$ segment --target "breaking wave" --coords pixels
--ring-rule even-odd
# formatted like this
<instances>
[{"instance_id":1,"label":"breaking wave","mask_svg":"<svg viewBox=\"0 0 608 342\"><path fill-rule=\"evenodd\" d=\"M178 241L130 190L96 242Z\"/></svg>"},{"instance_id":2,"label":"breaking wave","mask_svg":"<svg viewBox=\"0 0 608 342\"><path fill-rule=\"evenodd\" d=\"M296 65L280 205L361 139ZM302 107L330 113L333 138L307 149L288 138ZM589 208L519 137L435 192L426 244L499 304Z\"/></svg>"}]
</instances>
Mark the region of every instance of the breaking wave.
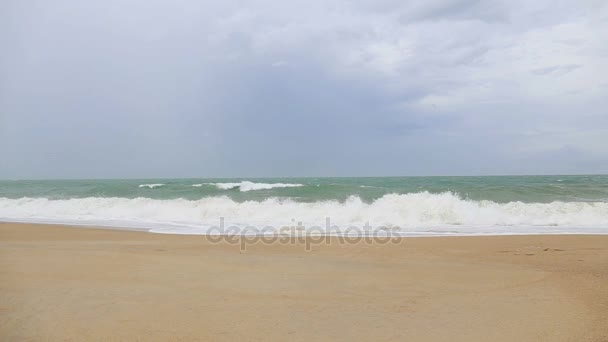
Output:
<instances>
[{"instance_id":1,"label":"breaking wave","mask_svg":"<svg viewBox=\"0 0 608 342\"><path fill-rule=\"evenodd\" d=\"M166 184L158 183L156 184L141 184L137 187L142 188L147 188L152 189L164 186Z\"/></svg>"},{"instance_id":2,"label":"breaking wave","mask_svg":"<svg viewBox=\"0 0 608 342\"><path fill-rule=\"evenodd\" d=\"M242 192L246 192L256 190L266 190L275 188L279 188L300 187L304 184L280 183L256 183L248 181L243 181L236 183L207 183L205 184L213 185L222 190L229 190L238 188Z\"/></svg>"},{"instance_id":3,"label":"breaking wave","mask_svg":"<svg viewBox=\"0 0 608 342\"><path fill-rule=\"evenodd\" d=\"M567 233L590 232L582 228L593 227L593 232L608 233L608 202L562 202L540 203L476 201L462 198L457 194L449 192L437 194L421 192L406 194L388 194L368 204L358 197L352 196L345 201L320 201L309 203L298 202L291 199L270 198L265 200L238 202L224 196L203 198L199 200L174 199L166 200L143 198L102 198L96 197L65 199L27 198L16 199L0 198L0 220L13 221L46 222L106 225L110 226L155 228L155 232L202 234L210 227L218 224L220 217L225 217L226 224L243 227L248 225L281 227L299 222L306 226L325 226L326 217L330 217L332 224L341 227L364 225L391 227L404 232L420 232L423 236L443 233L468 235L483 234L541 233ZM253 182L258 190L265 185ZM242 192L245 182L237 183ZM227 183L221 183L224 187L232 189Z\"/></svg>"}]
</instances>

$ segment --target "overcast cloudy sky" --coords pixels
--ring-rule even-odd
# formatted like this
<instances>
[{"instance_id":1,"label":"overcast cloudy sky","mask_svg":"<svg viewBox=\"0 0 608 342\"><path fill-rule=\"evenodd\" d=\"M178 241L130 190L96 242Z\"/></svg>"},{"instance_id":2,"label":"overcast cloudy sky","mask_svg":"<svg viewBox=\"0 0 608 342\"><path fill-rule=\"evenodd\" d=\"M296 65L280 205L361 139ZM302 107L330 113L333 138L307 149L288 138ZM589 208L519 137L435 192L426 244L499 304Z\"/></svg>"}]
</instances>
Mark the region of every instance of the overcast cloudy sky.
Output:
<instances>
[{"instance_id":1,"label":"overcast cloudy sky","mask_svg":"<svg viewBox=\"0 0 608 342\"><path fill-rule=\"evenodd\" d=\"M353 1L302 0L228 1L162 0L3 0L0 6L0 178L101 178L124 177L444 175L495 174L608 173L608 1L575 1L375 0Z\"/></svg>"}]
</instances>

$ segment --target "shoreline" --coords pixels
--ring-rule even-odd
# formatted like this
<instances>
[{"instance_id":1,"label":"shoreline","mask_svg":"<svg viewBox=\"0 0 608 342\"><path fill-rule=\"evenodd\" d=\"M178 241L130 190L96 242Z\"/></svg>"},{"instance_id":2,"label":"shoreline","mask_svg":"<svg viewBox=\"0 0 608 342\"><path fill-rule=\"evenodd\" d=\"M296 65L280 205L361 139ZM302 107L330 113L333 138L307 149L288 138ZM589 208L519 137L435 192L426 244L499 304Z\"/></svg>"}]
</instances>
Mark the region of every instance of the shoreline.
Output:
<instances>
[{"instance_id":1,"label":"shoreline","mask_svg":"<svg viewBox=\"0 0 608 342\"><path fill-rule=\"evenodd\" d=\"M432 239L404 238L400 245L338 244L334 239L305 251L302 245L256 244L241 252L237 246L186 235L148 234L138 231L47 225L0 223L0 337L5 340L164 340L171 339L194 340L308 340L312 339L351 340L435 340L558 341L577 340L600 341L608 338L608 268L608 235L546 235L439 237Z\"/></svg>"},{"instance_id":2,"label":"shoreline","mask_svg":"<svg viewBox=\"0 0 608 342\"><path fill-rule=\"evenodd\" d=\"M161 229L162 225L158 227L143 227L112 225L73 223L36 221L14 220L10 220L0 219L0 224L33 225L67 227L93 229L124 231L140 232L145 233L165 235L190 236L229 236L233 235L246 236L256 236L261 237L261 234L220 234L198 233L179 233L167 231L153 231ZM519 232L497 233L479 233L475 234L461 233L442 233L430 234L431 231L413 233L394 231L389 231L394 234L390 236L400 238L422 238L477 237L540 236L608 236L608 228L602 227L584 227L584 229L590 229L607 230L600 232L591 232L587 231L579 232L533 232L529 233ZM306 235L306 230L291 235L294 236L302 236L302 232L304 236L343 237L353 236L354 237L364 237L370 235L358 234L334 234ZM554 226L512 226L522 228L551 228ZM486 226L474 227L464 226L468 228L491 228L494 226ZM170 226L164 229L179 229L185 227L172 227ZM275 236L284 236L283 233L275 232ZM374 233L380 232L380 230L375 230Z\"/></svg>"}]
</instances>

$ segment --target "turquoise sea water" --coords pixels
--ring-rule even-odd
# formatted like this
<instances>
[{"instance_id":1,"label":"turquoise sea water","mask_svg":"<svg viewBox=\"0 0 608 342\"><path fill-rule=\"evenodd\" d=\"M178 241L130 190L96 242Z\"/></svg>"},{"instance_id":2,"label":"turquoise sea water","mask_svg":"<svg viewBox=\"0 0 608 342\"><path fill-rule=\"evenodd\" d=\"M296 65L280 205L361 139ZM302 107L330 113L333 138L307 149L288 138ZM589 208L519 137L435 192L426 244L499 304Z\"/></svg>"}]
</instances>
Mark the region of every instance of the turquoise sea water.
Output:
<instances>
[{"instance_id":1,"label":"turquoise sea water","mask_svg":"<svg viewBox=\"0 0 608 342\"><path fill-rule=\"evenodd\" d=\"M193 200L213 196L227 196L235 201L260 200L272 197L283 197L305 202L312 202L322 200L344 200L350 196L358 196L365 201L371 201L392 193L402 194L426 191L433 193L453 192L471 200L489 200L501 203L512 201L532 202L575 201L591 202L595 201L608 202L608 175L583 176L493 176L471 177L381 177L359 178L283 178L203 179L81 180L0 181L0 197L10 198L33 197L42 197L52 199L61 199L95 197L119 197L130 198L143 197L157 199L176 199L181 198ZM259 190L235 185L229 189L218 188L217 184L241 183L250 182L257 184L302 184L296 187L278 187L266 189L261 185Z\"/></svg>"},{"instance_id":2,"label":"turquoise sea water","mask_svg":"<svg viewBox=\"0 0 608 342\"><path fill-rule=\"evenodd\" d=\"M497 176L475 177L381 177L359 178L288 178L97 180L0 181L0 220L13 221L53 222L149 228L162 232L202 233L222 216L237 226L254 225L280 225L295 221L310 225L322 224L329 216L338 227L367 223L395 227L405 234L414 230L423 232L440 229L463 234L516 233L524 227L529 227L524 233L545 232L569 233L584 232L603 233L608 225L608 175L581 175L577 176Z\"/></svg>"}]
</instances>

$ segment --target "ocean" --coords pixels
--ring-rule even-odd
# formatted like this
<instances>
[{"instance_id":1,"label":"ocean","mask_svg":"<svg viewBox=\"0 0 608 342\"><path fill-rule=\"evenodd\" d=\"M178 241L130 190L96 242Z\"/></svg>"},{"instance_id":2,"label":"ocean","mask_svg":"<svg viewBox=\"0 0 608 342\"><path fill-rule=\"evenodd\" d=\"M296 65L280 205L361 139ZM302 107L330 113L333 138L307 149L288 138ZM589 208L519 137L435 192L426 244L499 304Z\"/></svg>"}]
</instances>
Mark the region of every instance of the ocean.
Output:
<instances>
[{"instance_id":1,"label":"ocean","mask_svg":"<svg viewBox=\"0 0 608 342\"><path fill-rule=\"evenodd\" d=\"M328 234L355 233L362 231L383 230L406 236L545 234L608 234L608 175L563 176L411 177L315 178L168 179L80 180L14 180L0 181L0 221L72 224L76 225L117 227L145 230L156 233L201 234L215 233L218 227L231 227L235 230L250 231L263 228L295 227L299 230L326 229Z\"/></svg>"}]
</instances>

